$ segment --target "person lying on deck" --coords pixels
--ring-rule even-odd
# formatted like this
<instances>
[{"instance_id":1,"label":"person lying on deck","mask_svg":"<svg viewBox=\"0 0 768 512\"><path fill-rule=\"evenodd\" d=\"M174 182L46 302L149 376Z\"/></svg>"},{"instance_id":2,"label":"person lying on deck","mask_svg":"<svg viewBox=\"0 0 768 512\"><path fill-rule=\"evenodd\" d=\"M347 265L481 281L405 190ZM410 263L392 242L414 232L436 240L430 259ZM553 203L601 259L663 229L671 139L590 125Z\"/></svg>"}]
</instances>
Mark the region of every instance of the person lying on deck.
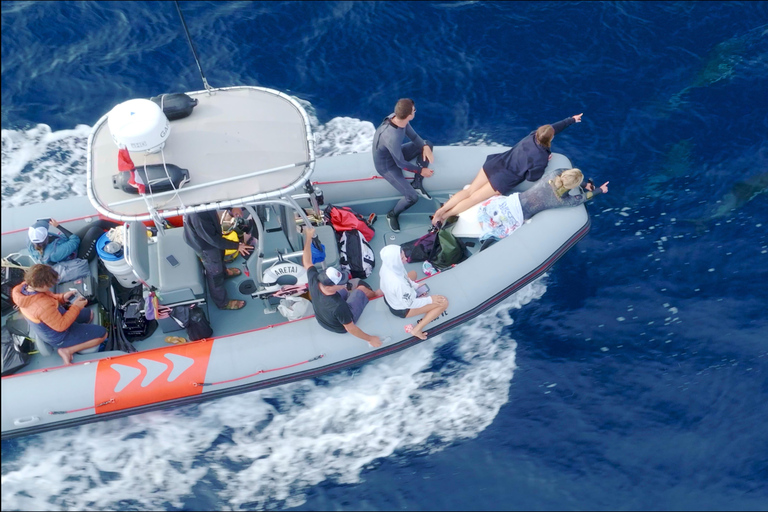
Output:
<instances>
[{"instance_id":1,"label":"person lying on deck","mask_svg":"<svg viewBox=\"0 0 768 512\"><path fill-rule=\"evenodd\" d=\"M377 296L382 294L381 290L374 291L362 280L355 289L348 291L346 287L350 277L332 266L320 273L312 262L311 249L312 242L315 232L314 228L304 227L305 242L303 249L302 264L306 268L310 295L317 322L324 328L332 332L343 334L348 332L369 343L372 347L377 348L381 346L382 342L378 336L369 335L359 328L356 324L368 302Z\"/></svg>"},{"instance_id":2,"label":"person lying on deck","mask_svg":"<svg viewBox=\"0 0 768 512\"><path fill-rule=\"evenodd\" d=\"M496 196L481 203L477 211L477 218L482 230L481 240L505 238L511 234L524 222L543 210L557 208L578 206L591 199L596 195L608 192L608 181L596 189L591 180L585 181L582 172L578 169L560 169L548 171L540 180L529 189L521 193L515 193L510 196ZM571 195L570 191L578 187L582 187L579 194Z\"/></svg>"}]
</instances>

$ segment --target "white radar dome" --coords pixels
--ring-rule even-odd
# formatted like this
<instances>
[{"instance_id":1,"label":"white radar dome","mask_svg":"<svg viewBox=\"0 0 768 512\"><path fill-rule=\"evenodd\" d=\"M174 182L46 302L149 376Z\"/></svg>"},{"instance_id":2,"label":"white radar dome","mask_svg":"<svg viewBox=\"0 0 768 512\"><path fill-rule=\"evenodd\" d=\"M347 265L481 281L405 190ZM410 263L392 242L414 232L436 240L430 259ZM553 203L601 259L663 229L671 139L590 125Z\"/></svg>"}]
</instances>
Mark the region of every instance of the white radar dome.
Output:
<instances>
[{"instance_id":1,"label":"white radar dome","mask_svg":"<svg viewBox=\"0 0 768 512\"><path fill-rule=\"evenodd\" d=\"M169 120L157 104L147 99L133 99L119 104L112 109L108 116L108 126L113 139L118 147L124 145L129 151L136 152L142 151L152 153L161 150L170 132L170 125Z\"/></svg>"}]
</instances>

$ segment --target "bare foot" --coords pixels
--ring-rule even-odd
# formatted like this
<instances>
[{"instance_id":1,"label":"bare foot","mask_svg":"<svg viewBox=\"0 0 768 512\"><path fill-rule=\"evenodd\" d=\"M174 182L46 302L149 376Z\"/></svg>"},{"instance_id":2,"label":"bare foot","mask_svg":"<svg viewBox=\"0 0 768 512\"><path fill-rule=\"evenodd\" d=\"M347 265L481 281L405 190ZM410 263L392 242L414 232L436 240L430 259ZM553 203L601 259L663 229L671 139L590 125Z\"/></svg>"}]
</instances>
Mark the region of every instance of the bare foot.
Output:
<instances>
[{"instance_id":1,"label":"bare foot","mask_svg":"<svg viewBox=\"0 0 768 512\"><path fill-rule=\"evenodd\" d=\"M428 333L427 332L423 332L417 329L413 329L411 332L412 335L422 340L426 340L428 335Z\"/></svg>"},{"instance_id":2,"label":"bare foot","mask_svg":"<svg viewBox=\"0 0 768 512\"><path fill-rule=\"evenodd\" d=\"M58 349L57 351L60 356L64 362L65 365L71 365L72 363L72 354L70 354L64 349Z\"/></svg>"}]
</instances>

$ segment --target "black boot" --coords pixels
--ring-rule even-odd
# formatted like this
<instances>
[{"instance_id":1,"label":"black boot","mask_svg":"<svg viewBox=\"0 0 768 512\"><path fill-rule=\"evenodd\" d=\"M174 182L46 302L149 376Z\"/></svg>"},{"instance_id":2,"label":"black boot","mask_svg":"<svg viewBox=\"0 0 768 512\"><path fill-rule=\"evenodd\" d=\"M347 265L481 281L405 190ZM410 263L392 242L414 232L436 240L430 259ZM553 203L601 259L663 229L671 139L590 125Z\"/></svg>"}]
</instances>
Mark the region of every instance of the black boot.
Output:
<instances>
[{"instance_id":1,"label":"black boot","mask_svg":"<svg viewBox=\"0 0 768 512\"><path fill-rule=\"evenodd\" d=\"M394 233L400 232L400 228L398 218L394 213L395 212L391 211L387 214L387 221L391 230L391 231L396 232Z\"/></svg>"},{"instance_id":2,"label":"black boot","mask_svg":"<svg viewBox=\"0 0 768 512\"><path fill-rule=\"evenodd\" d=\"M423 176L417 173L411 183L411 185L418 194L422 197L426 199L431 200L432 198L427 191L423 188Z\"/></svg>"}]
</instances>

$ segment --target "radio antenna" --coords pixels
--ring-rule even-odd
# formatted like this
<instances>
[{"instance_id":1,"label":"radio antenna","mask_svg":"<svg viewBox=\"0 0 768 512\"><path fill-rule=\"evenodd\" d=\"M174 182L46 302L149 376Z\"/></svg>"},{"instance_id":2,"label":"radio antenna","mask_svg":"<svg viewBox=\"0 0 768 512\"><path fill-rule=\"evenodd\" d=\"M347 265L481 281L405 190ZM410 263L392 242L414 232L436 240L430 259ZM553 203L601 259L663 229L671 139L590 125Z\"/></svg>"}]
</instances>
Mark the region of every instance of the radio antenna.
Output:
<instances>
[{"instance_id":1,"label":"radio antenna","mask_svg":"<svg viewBox=\"0 0 768 512\"><path fill-rule=\"evenodd\" d=\"M205 88L210 95L212 90L208 83L200 64L199 59L192 40L179 4L178 0L175 0L175 4L185 33L196 63L198 68Z\"/></svg>"}]
</instances>

